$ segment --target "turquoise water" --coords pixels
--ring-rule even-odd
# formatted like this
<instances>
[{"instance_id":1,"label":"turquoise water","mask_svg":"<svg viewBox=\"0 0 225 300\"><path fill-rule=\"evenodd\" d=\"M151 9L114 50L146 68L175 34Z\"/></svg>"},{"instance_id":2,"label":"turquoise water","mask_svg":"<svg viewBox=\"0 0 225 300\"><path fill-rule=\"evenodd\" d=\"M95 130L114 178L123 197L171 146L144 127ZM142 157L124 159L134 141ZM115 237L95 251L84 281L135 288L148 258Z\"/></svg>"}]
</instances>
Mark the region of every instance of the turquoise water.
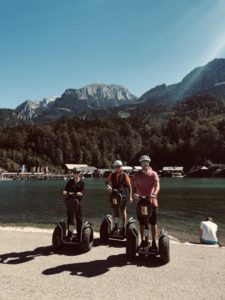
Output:
<instances>
[{"instance_id":1,"label":"turquoise water","mask_svg":"<svg viewBox=\"0 0 225 300\"><path fill-rule=\"evenodd\" d=\"M159 199L159 227L166 227L170 234L178 238L182 241L198 241L198 232L200 221L204 219L206 216L211 215L219 227L218 235L221 241L225 243L225 179L172 178L161 178L161 189ZM30 225L42 227L53 227L56 222L61 219L65 219L64 197L62 195L62 191L66 183L65 181L57 180L53 181L0 181L0 224L26 225ZM93 223L94 228L98 230L102 219L104 215L110 212L108 193L105 190L103 179L85 179L86 185L86 195L83 201L84 213L84 218ZM129 216L135 216L135 203L128 206L128 212Z\"/></svg>"}]
</instances>

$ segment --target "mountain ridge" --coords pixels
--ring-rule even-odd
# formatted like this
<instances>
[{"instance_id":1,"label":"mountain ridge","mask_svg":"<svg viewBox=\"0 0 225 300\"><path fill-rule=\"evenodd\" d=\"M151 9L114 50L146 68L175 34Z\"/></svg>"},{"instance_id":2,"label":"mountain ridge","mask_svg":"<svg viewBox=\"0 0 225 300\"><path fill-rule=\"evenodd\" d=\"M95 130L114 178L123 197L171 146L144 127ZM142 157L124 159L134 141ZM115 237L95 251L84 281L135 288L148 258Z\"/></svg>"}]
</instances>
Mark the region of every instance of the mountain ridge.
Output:
<instances>
[{"instance_id":1,"label":"mountain ridge","mask_svg":"<svg viewBox=\"0 0 225 300\"><path fill-rule=\"evenodd\" d=\"M223 97L225 101L225 86L220 84L225 81L225 58L217 58L200 67L197 67L190 72L179 82L175 84L170 85L162 84L155 87L144 93L139 99L139 101L147 102L150 104L160 103L170 106L179 101L187 97L204 93L208 93L211 92L217 96ZM223 88L217 88L221 85Z\"/></svg>"},{"instance_id":2,"label":"mountain ridge","mask_svg":"<svg viewBox=\"0 0 225 300\"><path fill-rule=\"evenodd\" d=\"M219 99L225 102L225 58L216 58L203 66L197 67L191 71L179 82L171 85L161 84L154 87L144 93L138 98L134 95L126 88L121 85L117 84L93 83L78 89L74 88L68 88L63 92L61 96L57 96L47 97L42 100L27 100L11 111L5 111L1 108L1 116L5 116L6 124L13 124L13 120L17 124L17 120L34 123L37 122L50 122L58 119L62 117L79 117L84 118L88 117L93 118L96 116L119 117L128 117L141 112L146 112L155 113L159 116L174 109L177 103L191 97L198 96L207 96L211 94L212 98ZM1 123L5 123L3 119ZM195 97L197 102L198 97Z\"/></svg>"},{"instance_id":3,"label":"mountain ridge","mask_svg":"<svg viewBox=\"0 0 225 300\"><path fill-rule=\"evenodd\" d=\"M74 89L70 88L65 90L61 96L57 96L45 98L41 101L35 100L37 101L27 100L21 104L15 109L18 118L27 121L41 121L48 120L46 121L57 119L65 115L70 117L79 115L82 113L87 112L93 109L105 109L120 105L122 104L131 103L137 100L137 97L130 93L126 88L121 85L108 85L103 83L101 84L91 84L86 86L79 89Z\"/></svg>"}]
</instances>

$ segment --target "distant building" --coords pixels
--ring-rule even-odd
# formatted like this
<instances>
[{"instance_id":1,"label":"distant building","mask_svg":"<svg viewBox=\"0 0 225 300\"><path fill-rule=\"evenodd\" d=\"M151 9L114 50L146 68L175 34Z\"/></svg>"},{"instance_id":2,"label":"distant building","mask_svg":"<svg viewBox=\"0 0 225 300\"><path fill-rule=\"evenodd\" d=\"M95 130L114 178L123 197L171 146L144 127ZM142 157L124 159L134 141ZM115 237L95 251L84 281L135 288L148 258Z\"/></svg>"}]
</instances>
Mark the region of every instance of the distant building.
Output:
<instances>
[{"instance_id":1,"label":"distant building","mask_svg":"<svg viewBox=\"0 0 225 300\"><path fill-rule=\"evenodd\" d=\"M122 166L122 170L128 173L132 172L133 168L134 167L128 166Z\"/></svg>"},{"instance_id":2,"label":"distant building","mask_svg":"<svg viewBox=\"0 0 225 300\"><path fill-rule=\"evenodd\" d=\"M159 175L163 177L183 177L183 167L181 166L166 166L162 168L163 169L159 171Z\"/></svg>"},{"instance_id":3,"label":"distant building","mask_svg":"<svg viewBox=\"0 0 225 300\"><path fill-rule=\"evenodd\" d=\"M93 177L98 178L102 177L106 177L112 172L108 169L96 169L95 171L94 169Z\"/></svg>"},{"instance_id":4,"label":"distant building","mask_svg":"<svg viewBox=\"0 0 225 300\"><path fill-rule=\"evenodd\" d=\"M80 168L82 169L82 175L85 177L93 177L94 175L95 170L97 170L97 168L93 166L88 166Z\"/></svg>"},{"instance_id":5,"label":"distant building","mask_svg":"<svg viewBox=\"0 0 225 300\"><path fill-rule=\"evenodd\" d=\"M66 170L68 172L73 172L71 171L75 168L80 168L82 169L89 166L86 164L65 164Z\"/></svg>"},{"instance_id":6,"label":"distant building","mask_svg":"<svg viewBox=\"0 0 225 300\"><path fill-rule=\"evenodd\" d=\"M135 172L141 170L143 168L140 166L134 166L133 171Z\"/></svg>"}]
</instances>

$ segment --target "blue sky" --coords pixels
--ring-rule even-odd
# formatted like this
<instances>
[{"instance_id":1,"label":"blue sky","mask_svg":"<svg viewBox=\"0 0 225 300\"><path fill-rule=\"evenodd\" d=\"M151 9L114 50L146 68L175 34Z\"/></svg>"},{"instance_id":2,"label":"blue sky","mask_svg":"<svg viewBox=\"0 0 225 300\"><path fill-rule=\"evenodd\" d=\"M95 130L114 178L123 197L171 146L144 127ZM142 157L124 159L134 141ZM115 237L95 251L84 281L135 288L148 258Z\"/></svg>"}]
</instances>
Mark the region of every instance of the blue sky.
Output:
<instances>
[{"instance_id":1,"label":"blue sky","mask_svg":"<svg viewBox=\"0 0 225 300\"><path fill-rule=\"evenodd\" d=\"M178 82L189 72L194 68L204 64L216 57L225 57L225 0L90 0L0 0L0 107L14 108L27 99L38 100L51 96L60 96L66 88L80 88L91 83L121 84L138 97L156 85L164 83L169 84Z\"/></svg>"}]
</instances>

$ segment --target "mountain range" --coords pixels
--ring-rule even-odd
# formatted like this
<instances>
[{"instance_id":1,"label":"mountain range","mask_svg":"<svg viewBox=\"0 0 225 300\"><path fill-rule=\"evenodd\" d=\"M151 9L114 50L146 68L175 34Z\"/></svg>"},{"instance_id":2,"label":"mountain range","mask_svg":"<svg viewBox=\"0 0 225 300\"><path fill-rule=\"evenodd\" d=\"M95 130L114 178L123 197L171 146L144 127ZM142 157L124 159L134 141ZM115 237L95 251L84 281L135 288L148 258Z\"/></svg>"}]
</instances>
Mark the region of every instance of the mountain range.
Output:
<instances>
[{"instance_id":1,"label":"mountain range","mask_svg":"<svg viewBox=\"0 0 225 300\"><path fill-rule=\"evenodd\" d=\"M41 101L34 101L28 100L24 102L15 109L0 109L0 126L2 127L18 125L29 122L33 123L38 122L47 122L56 120L62 117L80 117L108 115L111 116L128 117L141 111L157 111L161 113L172 109L178 102L186 101L187 97L210 95L212 98L219 99L225 103L225 59L215 59L208 63L204 66L196 68L188 74L178 83L170 85L162 84L155 87L146 92L139 98L132 94L124 87L120 85L94 84L89 85L80 89L66 89L64 93L60 96L45 98Z\"/></svg>"},{"instance_id":2,"label":"mountain range","mask_svg":"<svg viewBox=\"0 0 225 300\"><path fill-rule=\"evenodd\" d=\"M172 105L177 102L187 97L190 97L194 95L211 94L211 95L225 99L225 59L215 59L204 66L196 68L183 78L182 81L176 84L168 85L163 84L151 89L142 95L139 99L139 101L147 102L150 104L163 104Z\"/></svg>"}]
</instances>

